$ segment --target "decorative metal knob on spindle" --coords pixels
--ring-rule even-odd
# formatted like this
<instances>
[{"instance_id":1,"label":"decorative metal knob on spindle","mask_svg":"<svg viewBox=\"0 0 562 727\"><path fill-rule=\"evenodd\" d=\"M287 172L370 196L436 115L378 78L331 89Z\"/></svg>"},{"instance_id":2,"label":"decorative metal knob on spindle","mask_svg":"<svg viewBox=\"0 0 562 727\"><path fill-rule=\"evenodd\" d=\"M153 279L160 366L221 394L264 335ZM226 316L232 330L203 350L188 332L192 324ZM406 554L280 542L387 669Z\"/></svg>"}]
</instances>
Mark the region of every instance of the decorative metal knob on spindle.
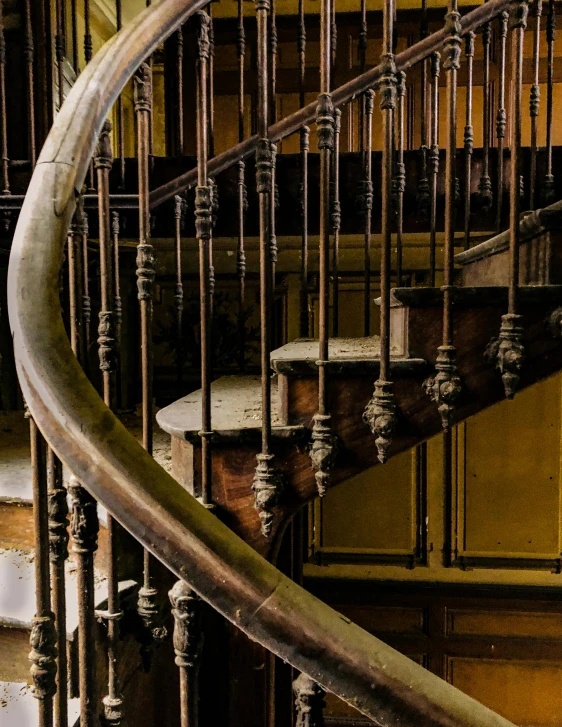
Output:
<instances>
[{"instance_id":1,"label":"decorative metal knob on spindle","mask_svg":"<svg viewBox=\"0 0 562 727\"><path fill-rule=\"evenodd\" d=\"M293 682L293 691L295 696L296 716L296 727L324 727L324 722L323 711L326 705L324 699L326 692L320 685L302 672Z\"/></svg>"}]
</instances>

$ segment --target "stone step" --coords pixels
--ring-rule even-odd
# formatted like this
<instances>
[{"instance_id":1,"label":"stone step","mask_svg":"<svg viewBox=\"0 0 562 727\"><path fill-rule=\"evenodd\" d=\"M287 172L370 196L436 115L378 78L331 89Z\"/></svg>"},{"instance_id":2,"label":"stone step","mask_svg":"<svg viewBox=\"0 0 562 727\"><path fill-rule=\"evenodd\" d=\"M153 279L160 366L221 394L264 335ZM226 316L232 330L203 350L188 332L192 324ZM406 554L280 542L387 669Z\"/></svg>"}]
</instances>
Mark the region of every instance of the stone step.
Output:
<instances>
[{"instance_id":1,"label":"stone step","mask_svg":"<svg viewBox=\"0 0 562 727\"><path fill-rule=\"evenodd\" d=\"M0 726L5 727L37 727L39 723L38 704L33 694L32 687L25 682L9 681L0 681ZM77 727L79 719L79 698L69 699L68 706L68 721L69 727Z\"/></svg>"},{"instance_id":2,"label":"stone step","mask_svg":"<svg viewBox=\"0 0 562 727\"><path fill-rule=\"evenodd\" d=\"M9 549L0 549L0 655L0 678L12 682L26 682L29 678L29 634L32 619L35 613L35 553L28 551ZM75 641L79 619L78 606L77 566L71 559L66 562L66 598L67 602L66 619L66 632L69 643ZM95 576L95 609L104 610L107 604L107 578L97 570ZM132 598L136 592L137 585L135 581L129 580L119 582L119 592L122 599Z\"/></svg>"}]
</instances>

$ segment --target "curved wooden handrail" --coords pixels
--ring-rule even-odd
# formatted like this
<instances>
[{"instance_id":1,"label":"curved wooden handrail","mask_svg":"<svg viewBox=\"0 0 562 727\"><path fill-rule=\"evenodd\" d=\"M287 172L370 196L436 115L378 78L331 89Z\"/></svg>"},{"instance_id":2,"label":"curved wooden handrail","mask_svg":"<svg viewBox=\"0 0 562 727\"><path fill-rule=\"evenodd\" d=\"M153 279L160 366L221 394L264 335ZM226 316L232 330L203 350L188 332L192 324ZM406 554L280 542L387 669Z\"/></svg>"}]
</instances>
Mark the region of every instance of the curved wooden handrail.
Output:
<instances>
[{"instance_id":1,"label":"curved wooden handrail","mask_svg":"<svg viewBox=\"0 0 562 727\"><path fill-rule=\"evenodd\" d=\"M443 47L448 37L446 28L442 28L417 42L395 56L396 71L405 71ZM333 103L336 108L341 106L368 90L374 88L383 73L383 66L379 64L349 81L336 89L331 94ZM307 105L269 127L268 136L272 141L277 142L289 136L315 120L317 102L313 101ZM208 173L213 176L232 166L255 151L259 136L254 135L208 161ZM511 0L491 0L463 16L460 21L463 35L478 28L498 15L509 6ZM153 209L197 183L197 169L192 169L150 192L150 207Z\"/></svg>"},{"instance_id":2,"label":"curved wooden handrail","mask_svg":"<svg viewBox=\"0 0 562 727\"><path fill-rule=\"evenodd\" d=\"M80 76L55 121L35 169L17 225L10 260L8 290L10 320L21 386L33 417L55 452L111 514L162 562L240 629L380 724L400 727L514 727L507 721L340 616L282 574L234 534L181 487L144 450L103 403L73 356L60 313L59 269L67 231L100 128L118 94L141 61L196 10L205 4L204 0L164 0L158 5L152 5L103 47Z\"/></svg>"}]
</instances>

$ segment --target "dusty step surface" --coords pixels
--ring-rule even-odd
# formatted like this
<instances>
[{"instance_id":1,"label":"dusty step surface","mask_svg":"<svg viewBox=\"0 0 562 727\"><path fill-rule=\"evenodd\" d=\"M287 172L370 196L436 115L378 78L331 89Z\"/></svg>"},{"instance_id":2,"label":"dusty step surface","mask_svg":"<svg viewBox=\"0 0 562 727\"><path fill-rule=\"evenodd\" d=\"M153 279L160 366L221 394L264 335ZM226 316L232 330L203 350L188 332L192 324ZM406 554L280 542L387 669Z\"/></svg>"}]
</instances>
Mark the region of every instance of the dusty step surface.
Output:
<instances>
[{"instance_id":1,"label":"dusty step surface","mask_svg":"<svg viewBox=\"0 0 562 727\"><path fill-rule=\"evenodd\" d=\"M20 682L0 681L0 726L5 727L36 727L39 723L38 704L32 692L32 687L26 683ZM76 724L79 718L79 698L69 699L68 708L69 723L71 727Z\"/></svg>"},{"instance_id":2,"label":"dusty step surface","mask_svg":"<svg viewBox=\"0 0 562 727\"><path fill-rule=\"evenodd\" d=\"M213 382L211 388L211 421L214 438L230 439L235 438L239 440L259 438L262 420L261 411L261 383L260 376L225 376ZM202 418L202 391L198 390L180 399L157 413L156 420L162 430L175 437L189 441L198 441ZM277 378L275 376L272 380L272 392L271 399L273 436L279 438L298 438L303 432L303 426L288 426L283 423L281 399Z\"/></svg>"},{"instance_id":3,"label":"dusty step surface","mask_svg":"<svg viewBox=\"0 0 562 727\"><path fill-rule=\"evenodd\" d=\"M380 337L375 336L360 338L333 338L328 341L328 368L330 376L377 376L380 368ZM317 339L298 339L283 346L271 353L271 362L273 370L277 373L289 376L306 376L315 375L318 369L319 343ZM396 376L407 375L426 365L424 361L403 356L403 349L392 340L391 349L391 368Z\"/></svg>"}]
</instances>

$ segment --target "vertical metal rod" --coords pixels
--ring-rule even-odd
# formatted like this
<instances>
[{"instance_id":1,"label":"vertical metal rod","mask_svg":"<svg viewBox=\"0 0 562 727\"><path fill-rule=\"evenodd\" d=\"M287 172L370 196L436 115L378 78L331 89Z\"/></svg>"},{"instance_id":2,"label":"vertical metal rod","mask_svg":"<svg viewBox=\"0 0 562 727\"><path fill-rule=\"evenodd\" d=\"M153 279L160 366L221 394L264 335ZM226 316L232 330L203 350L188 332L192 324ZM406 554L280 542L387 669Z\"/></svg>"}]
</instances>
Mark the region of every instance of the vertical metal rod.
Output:
<instances>
[{"instance_id":1,"label":"vertical metal rod","mask_svg":"<svg viewBox=\"0 0 562 727\"><path fill-rule=\"evenodd\" d=\"M499 74L498 97L498 108L496 120L496 130L498 154L498 158L497 203L496 228L499 233L503 228L502 218L503 216L504 156L504 142L507 124L507 116L505 106L506 50L509 13L505 11L500 14L499 21Z\"/></svg>"},{"instance_id":2,"label":"vertical metal rod","mask_svg":"<svg viewBox=\"0 0 562 727\"><path fill-rule=\"evenodd\" d=\"M51 610L51 594L49 576L49 545L48 494L46 474L45 443L33 419L29 416L32 476L35 553L36 611L32 621L30 644L31 677L34 687L34 695L38 700L39 716L38 727L53 727L53 698L56 691L57 656L57 634L55 626L55 617Z\"/></svg>"},{"instance_id":3,"label":"vertical metal rod","mask_svg":"<svg viewBox=\"0 0 562 727\"><path fill-rule=\"evenodd\" d=\"M332 85L336 88L335 72L336 68L337 48L337 31L336 8L336 0L331 0L331 16L330 20L331 24L331 63Z\"/></svg>"},{"instance_id":4,"label":"vertical metal rod","mask_svg":"<svg viewBox=\"0 0 562 727\"><path fill-rule=\"evenodd\" d=\"M183 85L184 81L183 76L184 45L183 36L183 25L176 33L176 61L177 105L177 152L178 156L183 156L184 152L184 121L183 108L184 102Z\"/></svg>"},{"instance_id":5,"label":"vertical metal rod","mask_svg":"<svg viewBox=\"0 0 562 727\"><path fill-rule=\"evenodd\" d=\"M124 116L124 107L122 94L120 94L117 101L117 120L118 128L117 132L119 156L120 188L125 189L125 175L126 171L125 154L125 139ZM122 0L116 0L116 28L118 32L122 27Z\"/></svg>"},{"instance_id":6,"label":"vertical metal rod","mask_svg":"<svg viewBox=\"0 0 562 727\"><path fill-rule=\"evenodd\" d=\"M111 235L111 222L109 202L109 174L113 161L110 136L112 128L110 121L105 121L96 150L94 165L97 172L100 264L100 279L101 309L99 315L98 339L99 349L99 363L103 378L103 397L107 407L113 407L115 400L116 336L115 291L113 265L115 258L115 252ZM107 520L108 554L108 607L106 612L98 612L98 616L107 622L108 672L108 691L103 699L105 724L116 727L122 724L123 716L123 701L119 691L116 665L119 635L119 621L122 616L119 605L117 564L118 554L116 538L116 523L108 513Z\"/></svg>"},{"instance_id":7,"label":"vertical metal rod","mask_svg":"<svg viewBox=\"0 0 562 727\"><path fill-rule=\"evenodd\" d=\"M89 232L88 215L84 211L83 218L81 253L82 271L82 321L83 333L82 338L83 342L84 356L82 363L86 375L88 375L90 368L89 357L91 338L90 328L91 320L91 304L89 280L89 266L88 243Z\"/></svg>"},{"instance_id":8,"label":"vertical metal rod","mask_svg":"<svg viewBox=\"0 0 562 727\"><path fill-rule=\"evenodd\" d=\"M418 186L417 202L418 206L418 212L421 218L425 220L429 219L430 189L428 175L428 159L430 139L428 133L428 126L430 125L431 105L431 99L428 93L428 67L430 60L426 58L422 61L421 68L421 76L420 89L421 105L420 134L421 138L420 149L420 176ZM420 27L420 39L427 37L429 33L427 13L427 0L422 0L422 15Z\"/></svg>"},{"instance_id":9,"label":"vertical metal rod","mask_svg":"<svg viewBox=\"0 0 562 727\"><path fill-rule=\"evenodd\" d=\"M318 412L314 415L311 439L310 455L315 471L315 477L319 495L323 496L326 492L329 480L329 472L335 464L340 446L339 439L332 433L331 416L328 411L329 318L329 260L330 228L330 176L332 169L331 161L335 142L335 114L331 96L331 0L322 0L321 8L320 55L320 93L318 100L316 120L320 155L320 205L319 264L320 279L319 292L319 350L318 371Z\"/></svg>"},{"instance_id":10,"label":"vertical metal rod","mask_svg":"<svg viewBox=\"0 0 562 727\"><path fill-rule=\"evenodd\" d=\"M520 194L523 67L523 51L524 35L527 22L528 6L526 0L512 0L510 7L511 49L511 102L510 109L512 133L510 179L510 221L508 307L508 313L503 315L498 339L494 348L489 348L488 353L493 358L502 376L506 398L512 399L516 393L525 356L525 352L522 341L523 337L522 315L518 313L519 264L520 212L521 201Z\"/></svg>"},{"instance_id":11,"label":"vertical metal rod","mask_svg":"<svg viewBox=\"0 0 562 727\"><path fill-rule=\"evenodd\" d=\"M364 73L366 69L366 56L368 40L367 9L366 0L361 0L360 11L360 23L358 45L358 49L360 68L360 74ZM359 123L358 127L359 135L359 145L360 151L364 151L365 136L364 121L366 98L362 95L359 100L358 108L359 114Z\"/></svg>"},{"instance_id":12,"label":"vertical metal rod","mask_svg":"<svg viewBox=\"0 0 562 727\"><path fill-rule=\"evenodd\" d=\"M533 39L533 83L531 88L530 99L531 135L530 181L530 200L529 198L530 209L535 209L536 201L537 151L538 120L540 105L539 69L540 61L540 39L542 7L542 0L535 0L534 5L534 9L535 21Z\"/></svg>"},{"instance_id":13,"label":"vertical metal rod","mask_svg":"<svg viewBox=\"0 0 562 727\"><path fill-rule=\"evenodd\" d=\"M68 557L68 516L67 493L63 483L63 473L62 464L50 447L47 452L47 474L50 558L50 570L52 594L52 602L57 632L57 688L54 698L54 727L68 727L68 691L67 687L68 675L66 645L66 616L65 563Z\"/></svg>"},{"instance_id":14,"label":"vertical metal rod","mask_svg":"<svg viewBox=\"0 0 562 727\"><path fill-rule=\"evenodd\" d=\"M429 157L430 179L430 232L429 255L429 287L435 287L436 271L436 225L437 203L437 180L439 168L439 87L440 55L437 51L431 54L431 144Z\"/></svg>"},{"instance_id":15,"label":"vertical metal rod","mask_svg":"<svg viewBox=\"0 0 562 727\"><path fill-rule=\"evenodd\" d=\"M86 64L91 60L93 52L92 36L90 30L90 0L84 0L84 55Z\"/></svg>"},{"instance_id":16,"label":"vertical metal rod","mask_svg":"<svg viewBox=\"0 0 562 727\"><path fill-rule=\"evenodd\" d=\"M547 32L547 106L546 129L546 172L543 184L542 204L547 205L555 201L556 195L553 171L552 154L552 134L553 112L554 68L554 46L556 31L556 10L554 0L549 0L546 28Z\"/></svg>"},{"instance_id":17,"label":"vertical metal rod","mask_svg":"<svg viewBox=\"0 0 562 727\"><path fill-rule=\"evenodd\" d=\"M199 723L198 696L198 679L199 667L204 638L202 627L202 601L186 582L179 580L169 592L169 596L174 620L173 643L175 655L175 664L179 667L180 683L180 708L181 714L180 723L181 727L198 727Z\"/></svg>"},{"instance_id":18,"label":"vertical metal rod","mask_svg":"<svg viewBox=\"0 0 562 727\"><path fill-rule=\"evenodd\" d=\"M301 238L300 301L300 337L306 337L310 334L309 327L308 302L308 163L309 141L309 126L304 126L300 132L300 162L301 184L301 215L302 219ZM299 21L298 25L297 46L299 58L299 105L302 109L305 104L306 45L306 30L304 8L304 0L299 0L298 7Z\"/></svg>"},{"instance_id":19,"label":"vertical metal rod","mask_svg":"<svg viewBox=\"0 0 562 727\"><path fill-rule=\"evenodd\" d=\"M80 293L82 284L81 271L82 242L84 231L84 219L83 200L81 195L77 201L69 235L67 253L69 282L68 280L69 302L69 322L71 347L75 355L83 365L84 359L83 336L82 304Z\"/></svg>"},{"instance_id":20,"label":"vertical metal rod","mask_svg":"<svg viewBox=\"0 0 562 727\"><path fill-rule=\"evenodd\" d=\"M34 168L36 161L35 113L34 94L34 45L31 15L31 9L30 0L25 0L24 9L24 55L26 71L26 98L28 133L28 152L31 165Z\"/></svg>"},{"instance_id":21,"label":"vertical metal rod","mask_svg":"<svg viewBox=\"0 0 562 727\"><path fill-rule=\"evenodd\" d=\"M383 45L381 59L383 70L378 86L382 116L382 140L383 144L381 178L381 249L380 272L380 366L379 377L375 383L374 393L362 416L376 438L375 442L380 463L386 463L388 456L388 452L397 423L397 416L390 371L390 296L391 274L391 213L392 191L393 123L397 97L397 75L393 51L395 6L393 0L385 0L383 8Z\"/></svg>"},{"instance_id":22,"label":"vertical metal rod","mask_svg":"<svg viewBox=\"0 0 562 727\"><path fill-rule=\"evenodd\" d=\"M257 134L259 139L256 154L256 186L259 197L260 277L261 390L262 394L262 444L261 451L257 456L257 464L252 486L255 497L255 506L259 513L262 535L268 538L271 534L274 516L272 510L277 504L284 485L280 474L273 465L274 456L271 450L271 385L270 366L271 332L272 271L269 239L271 215L269 206L273 204L273 151L268 135L269 105L268 98L269 89L268 74L268 34L267 15L270 7L269 0L255 0L257 20L257 58L258 80L257 121Z\"/></svg>"},{"instance_id":23,"label":"vertical metal rod","mask_svg":"<svg viewBox=\"0 0 562 727\"><path fill-rule=\"evenodd\" d=\"M371 327L370 315L371 303L371 243L373 196L372 171L372 123L374 103L374 92L370 90L364 94L362 103L363 115L362 127L364 135L362 144L363 154L363 160L364 180L361 185L361 198L364 216L364 242L363 246L364 258L364 287L363 306L364 336L369 336Z\"/></svg>"},{"instance_id":24,"label":"vertical metal rod","mask_svg":"<svg viewBox=\"0 0 562 727\"><path fill-rule=\"evenodd\" d=\"M182 219L184 206L184 199L177 194L174 199L175 205L175 250L176 282L174 299L176 314L176 364L177 396L181 396L183 392L183 319L184 296L182 279L181 238Z\"/></svg>"},{"instance_id":25,"label":"vertical metal rod","mask_svg":"<svg viewBox=\"0 0 562 727\"><path fill-rule=\"evenodd\" d=\"M83 488L75 477L71 476L68 487L71 498L71 519L70 528L73 552L78 556L78 575L77 579L79 620L78 629L80 715L80 727L95 727L97 722L96 701L96 690L95 630L96 626L94 603L94 554L96 550L99 526L96 502L88 492Z\"/></svg>"},{"instance_id":26,"label":"vertical metal rod","mask_svg":"<svg viewBox=\"0 0 562 727\"><path fill-rule=\"evenodd\" d=\"M332 291L332 333L333 337L338 336L339 328L339 242L341 222L341 212L339 186L339 159L341 124L341 111L336 108L335 113L334 142L333 166L332 175L332 206L331 217L333 236L332 267L333 290Z\"/></svg>"},{"instance_id":27,"label":"vertical metal rod","mask_svg":"<svg viewBox=\"0 0 562 727\"><path fill-rule=\"evenodd\" d=\"M120 229L120 217L118 211L113 209L111 219L111 227L113 246L113 282L115 321L115 350L116 354L115 367L117 379L116 388L116 405L118 410L123 406L123 397L121 375L121 352L122 330L122 307L120 277L119 243Z\"/></svg>"},{"instance_id":28,"label":"vertical metal rod","mask_svg":"<svg viewBox=\"0 0 562 727\"><path fill-rule=\"evenodd\" d=\"M276 0L271 0L269 15L270 19L269 37L270 59L270 123L275 123L277 119L277 100L276 96L277 78L277 63L278 41L276 14Z\"/></svg>"},{"instance_id":29,"label":"vertical metal rod","mask_svg":"<svg viewBox=\"0 0 562 727\"><path fill-rule=\"evenodd\" d=\"M245 318L245 290L246 262L244 232L244 219L247 208L247 191L245 181L245 162L241 160L238 163L238 181L237 185L238 197L238 238L237 257L238 299L239 366L242 373L245 369L245 341L246 337ZM243 0L238 0L237 50L239 77L238 100L238 138L239 142L243 141L245 134L244 124L245 106L245 63L246 41L245 37Z\"/></svg>"},{"instance_id":30,"label":"vertical metal rod","mask_svg":"<svg viewBox=\"0 0 562 727\"><path fill-rule=\"evenodd\" d=\"M401 287L403 280L403 213L406 178L404 159L404 132L405 110L406 82L406 74L403 72L398 72L397 77L397 157L395 177L397 200L396 256L396 276L397 286Z\"/></svg>"},{"instance_id":31,"label":"vertical metal rod","mask_svg":"<svg viewBox=\"0 0 562 727\"><path fill-rule=\"evenodd\" d=\"M137 248L137 295L140 307L141 364L142 406L142 444L146 451L152 454L153 437L153 346L152 335L154 264L154 250L150 239L149 186L151 110L152 108L152 73L149 63L143 62L134 77L134 106L137 119L137 141L139 212L139 242ZM158 610L156 602L157 592L152 583L152 565L150 553L145 550L143 561L143 584L138 595L137 609L147 630L151 636L151 642L158 642L165 635L165 630L157 626Z\"/></svg>"},{"instance_id":32,"label":"vertical metal rod","mask_svg":"<svg viewBox=\"0 0 562 727\"><path fill-rule=\"evenodd\" d=\"M465 49L467 64L466 110L464 136L465 168L465 172L464 189L465 193L464 200L464 249L468 250L470 246L471 191L472 169L472 160L474 145L474 134L472 122L473 88L473 66L475 47L474 41L475 37L475 33L471 31L465 37Z\"/></svg>"},{"instance_id":33,"label":"vertical metal rod","mask_svg":"<svg viewBox=\"0 0 562 727\"><path fill-rule=\"evenodd\" d=\"M2 195L10 195L9 172L8 139L8 126L6 102L6 47L4 21L4 0L0 0L0 133L1 155Z\"/></svg>"},{"instance_id":34,"label":"vertical metal rod","mask_svg":"<svg viewBox=\"0 0 562 727\"><path fill-rule=\"evenodd\" d=\"M59 111L64 101L64 71L65 49L65 34L63 12L63 0L56 0L55 6L56 20L55 45L55 54L57 66L58 103Z\"/></svg>"},{"instance_id":35,"label":"vertical metal rod","mask_svg":"<svg viewBox=\"0 0 562 727\"><path fill-rule=\"evenodd\" d=\"M270 213L269 241L270 249L269 255L270 259L272 283L272 297L275 293L276 285L276 279L275 275L278 252L276 233L276 211L279 206L279 192L276 178L277 144L271 144L272 156L272 166L271 170L272 176L272 192L269 209Z\"/></svg>"},{"instance_id":36,"label":"vertical metal rod","mask_svg":"<svg viewBox=\"0 0 562 727\"><path fill-rule=\"evenodd\" d=\"M77 4L78 0L71 0L71 24L73 56L73 66L76 76L78 76L80 72L79 63L79 45L78 34L77 11Z\"/></svg>"},{"instance_id":37,"label":"vertical metal rod","mask_svg":"<svg viewBox=\"0 0 562 727\"><path fill-rule=\"evenodd\" d=\"M215 153L214 118L215 118L214 105L214 57L215 51L214 28L212 13L212 2L208 4L209 28L208 32L209 38L209 54L207 70L208 80L208 122L209 126L208 135L208 153L209 157L213 157Z\"/></svg>"},{"instance_id":38,"label":"vertical metal rod","mask_svg":"<svg viewBox=\"0 0 562 727\"><path fill-rule=\"evenodd\" d=\"M483 134L483 159L482 174L479 183L478 191L481 209L485 213L491 209L493 202L492 184L490 179L489 162L490 132L490 111L491 107L490 78L491 33L491 23L486 23L482 29L483 63L483 110L482 114Z\"/></svg>"},{"instance_id":39,"label":"vertical metal rod","mask_svg":"<svg viewBox=\"0 0 562 727\"><path fill-rule=\"evenodd\" d=\"M207 175L208 133L210 128L208 117L208 64L210 56L210 41L209 37L210 19L206 11L197 12L198 25L198 50L196 83L197 91L197 161L198 179L195 204L196 234L199 246L200 306L202 414L201 430L202 482L201 500L206 505L212 505L211 460L211 433L210 316L211 295L210 286L210 243L212 232L212 200L211 189Z\"/></svg>"},{"instance_id":40,"label":"vertical metal rod","mask_svg":"<svg viewBox=\"0 0 562 727\"><path fill-rule=\"evenodd\" d=\"M324 721L323 710L326 705L324 699L326 692L322 687L302 672L293 682L293 690L295 699L296 717L295 727L323 727Z\"/></svg>"}]
</instances>

